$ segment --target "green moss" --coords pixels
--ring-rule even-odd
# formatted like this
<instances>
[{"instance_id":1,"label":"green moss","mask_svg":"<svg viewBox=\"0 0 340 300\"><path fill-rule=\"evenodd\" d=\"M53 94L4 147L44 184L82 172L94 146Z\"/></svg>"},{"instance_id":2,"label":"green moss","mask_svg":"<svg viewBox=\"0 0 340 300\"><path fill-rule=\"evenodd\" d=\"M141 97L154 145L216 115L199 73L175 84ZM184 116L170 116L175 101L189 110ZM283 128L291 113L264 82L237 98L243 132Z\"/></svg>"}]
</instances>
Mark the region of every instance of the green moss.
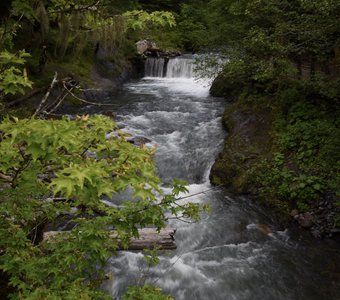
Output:
<instances>
[{"instance_id":1,"label":"green moss","mask_svg":"<svg viewBox=\"0 0 340 300\"><path fill-rule=\"evenodd\" d=\"M223 117L223 122L228 131L228 135L223 152L220 155L213 166L211 173L211 178L218 177L221 182L239 192L243 193L247 193L253 190L252 182L249 171L257 161L263 157L267 157L270 153L272 145L270 131L271 133L272 117L271 110L264 106L260 109L242 101L238 101L226 107Z\"/></svg>"},{"instance_id":2,"label":"green moss","mask_svg":"<svg viewBox=\"0 0 340 300\"><path fill-rule=\"evenodd\" d=\"M266 205L282 215L288 215L291 208L296 208L301 212L305 212L312 203L323 197L324 194L335 195L340 185L339 178L339 161L340 145L336 119L334 114L322 109L315 104L299 101L290 107L283 108L279 102L274 102L267 97L256 97L258 101L251 97L241 99L226 107L223 118L223 122L229 132L224 149L217 159L211 171L211 176L213 184L222 183L239 193L252 193Z\"/></svg>"},{"instance_id":3,"label":"green moss","mask_svg":"<svg viewBox=\"0 0 340 300\"><path fill-rule=\"evenodd\" d=\"M219 176L213 175L211 179L212 184L215 185L222 185L223 183L221 179L222 178L217 177Z\"/></svg>"},{"instance_id":4,"label":"green moss","mask_svg":"<svg viewBox=\"0 0 340 300\"><path fill-rule=\"evenodd\" d=\"M210 89L210 94L215 97L227 97L229 94L230 96L231 91L230 87L227 85L223 75L218 75L213 82Z\"/></svg>"}]
</instances>

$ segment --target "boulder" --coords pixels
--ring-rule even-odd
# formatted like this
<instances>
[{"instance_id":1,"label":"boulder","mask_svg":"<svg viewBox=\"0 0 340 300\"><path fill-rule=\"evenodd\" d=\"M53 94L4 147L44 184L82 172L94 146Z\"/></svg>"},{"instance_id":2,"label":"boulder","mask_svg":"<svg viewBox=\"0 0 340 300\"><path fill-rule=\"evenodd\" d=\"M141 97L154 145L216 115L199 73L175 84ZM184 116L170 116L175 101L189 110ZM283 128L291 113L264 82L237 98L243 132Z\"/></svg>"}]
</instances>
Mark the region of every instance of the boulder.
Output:
<instances>
[{"instance_id":1,"label":"boulder","mask_svg":"<svg viewBox=\"0 0 340 300\"><path fill-rule=\"evenodd\" d=\"M304 228L309 228L313 226L314 222L314 217L308 212L306 213L300 214L297 220L298 220L299 225Z\"/></svg>"},{"instance_id":2,"label":"boulder","mask_svg":"<svg viewBox=\"0 0 340 300\"><path fill-rule=\"evenodd\" d=\"M155 43L152 42L147 40L141 40L136 43L137 53L141 55L148 51L153 50L151 49L157 48Z\"/></svg>"},{"instance_id":3,"label":"boulder","mask_svg":"<svg viewBox=\"0 0 340 300\"><path fill-rule=\"evenodd\" d=\"M130 137L126 138L126 142L127 141L137 146L143 145L147 143L149 143L152 141L147 138L142 136L133 136L135 137Z\"/></svg>"}]
</instances>

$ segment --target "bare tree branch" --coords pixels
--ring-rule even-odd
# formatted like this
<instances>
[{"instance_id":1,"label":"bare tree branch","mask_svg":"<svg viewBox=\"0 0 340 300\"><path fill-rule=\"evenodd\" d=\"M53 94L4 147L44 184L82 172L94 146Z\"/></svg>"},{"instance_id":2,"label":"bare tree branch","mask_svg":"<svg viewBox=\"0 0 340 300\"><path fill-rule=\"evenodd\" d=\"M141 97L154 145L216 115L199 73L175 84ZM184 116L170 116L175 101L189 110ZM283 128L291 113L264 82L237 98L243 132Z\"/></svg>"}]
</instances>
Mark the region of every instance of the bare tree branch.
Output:
<instances>
[{"instance_id":1,"label":"bare tree branch","mask_svg":"<svg viewBox=\"0 0 340 300\"><path fill-rule=\"evenodd\" d=\"M1 179L7 182L12 182L12 177L8 175L6 175L2 173L0 173L0 179Z\"/></svg>"},{"instance_id":2,"label":"bare tree branch","mask_svg":"<svg viewBox=\"0 0 340 300\"><path fill-rule=\"evenodd\" d=\"M51 92L51 91L55 85L58 81L57 78L58 74L56 71L55 74L50 86L41 102L40 103L38 107L34 113L32 117L35 117L41 110L41 109L46 102Z\"/></svg>"},{"instance_id":3,"label":"bare tree branch","mask_svg":"<svg viewBox=\"0 0 340 300\"><path fill-rule=\"evenodd\" d=\"M97 103L88 101L81 98L80 98L73 93L72 92L65 84L63 81L63 86L68 93L73 97L81 102L92 105L103 106L111 106L115 104L109 104Z\"/></svg>"}]
</instances>

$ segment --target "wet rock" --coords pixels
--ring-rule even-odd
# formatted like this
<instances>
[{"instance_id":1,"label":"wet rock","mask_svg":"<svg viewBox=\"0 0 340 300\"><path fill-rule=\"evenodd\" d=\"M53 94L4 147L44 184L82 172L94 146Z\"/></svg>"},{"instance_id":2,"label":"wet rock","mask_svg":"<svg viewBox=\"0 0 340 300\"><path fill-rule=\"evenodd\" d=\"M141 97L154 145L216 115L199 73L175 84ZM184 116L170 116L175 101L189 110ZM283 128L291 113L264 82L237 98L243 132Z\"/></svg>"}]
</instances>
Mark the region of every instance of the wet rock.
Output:
<instances>
[{"instance_id":1,"label":"wet rock","mask_svg":"<svg viewBox=\"0 0 340 300\"><path fill-rule=\"evenodd\" d=\"M312 227L314 223L314 219L310 212L306 212L308 213L300 214L298 218L298 223L299 223L301 227L306 228L310 228Z\"/></svg>"},{"instance_id":2,"label":"wet rock","mask_svg":"<svg viewBox=\"0 0 340 300\"><path fill-rule=\"evenodd\" d=\"M268 235L272 233L272 231L270 227L266 224L258 224L257 226L260 232L261 232L266 235Z\"/></svg>"},{"instance_id":3,"label":"wet rock","mask_svg":"<svg viewBox=\"0 0 340 300\"><path fill-rule=\"evenodd\" d=\"M322 236L321 232L319 232L321 231L317 229L313 229L311 232L314 237L317 238L321 238Z\"/></svg>"},{"instance_id":4,"label":"wet rock","mask_svg":"<svg viewBox=\"0 0 340 300\"><path fill-rule=\"evenodd\" d=\"M273 114L270 108L264 108L256 111L252 110L247 107L240 106L236 103L226 107L223 118L223 122L229 133L223 150L219 155L211 169L210 175L210 179L213 184L218 185L222 184L233 189L237 192L244 193L256 193L256 188L254 184L250 184L251 180L249 171L258 161L271 155L272 143L272 137L270 134Z\"/></svg>"},{"instance_id":5,"label":"wet rock","mask_svg":"<svg viewBox=\"0 0 340 300\"><path fill-rule=\"evenodd\" d=\"M147 138L142 136L136 136L132 137L126 138L127 141L137 146L143 145L147 143L149 143L152 141Z\"/></svg>"},{"instance_id":6,"label":"wet rock","mask_svg":"<svg viewBox=\"0 0 340 300\"><path fill-rule=\"evenodd\" d=\"M117 127L118 129L122 129L126 127L128 125L124 124L126 123L120 122L118 124L117 122Z\"/></svg>"},{"instance_id":7,"label":"wet rock","mask_svg":"<svg viewBox=\"0 0 340 300\"><path fill-rule=\"evenodd\" d=\"M113 137L117 138L121 137L120 136L118 132L111 132L107 134L105 135L107 136L105 136L107 140L110 139L115 138Z\"/></svg>"},{"instance_id":8,"label":"wet rock","mask_svg":"<svg viewBox=\"0 0 340 300\"><path fill-rule=\"evenodd\" d=\"M336 216L340 214L340 207L336 205L337 199L334 194L326 194L323 198L318 201L316 201L311 205L311 209L309 213L313 216L313 223L312 227L305 227L310 229L314 237L319 238L327 238L331 237L337 239L339 235L338 232L340 233L340 228L335 228L334 223L335 225L335 220ZM301 225L299 221L301 218L299 214L297 220L300 225Z\"/></svg>"},{"instance_id":9,"label":"wet rock","mask_svg":"<svg viewBox=\"0 0 340 300\"><path fill-rule=\"evenodd\" d=\"M165 51L157 46L155 43L149 40L142 40L140 41L139 41L135 44L136 46L137 53L143 57L157 57L172 58L181 55L181 53L177 51Z\"/></svg>"},{"instance_id":10,"label":"wet rock","mask_svg":"<svg viewBox=\"0 0 340 300\"><path fill-rule=\"evenodd\" d=\"M298 215L298 210L297 209L293 209L290 214L293 218L294 217L297 215Z\"/></svg>"},{"instance_id":11,"label":"wet rock","mask_svg":"<svg viewBox=\"0 0 340 300\"><path fill-rule=\"evenodd\" d=\"M156 49L157 47L155 43L151 41L147 40L142 40L137 42L136 43L136 49L138 54L143 54L147 51L151 50L152 49Z\"/></svg>"},{"instance_id":12,"label":"wet rock","mask_svg":"<svg viewBox=\"0 0 340 300\"><path fill-rule=\"evenodd\" d=\"M85 155L92 158L96 158L97 156L96 152L87 150L87 151L84 152Z\"/></svg>"},{"instance_id":13,"label":"wet rock","mask_svg":"<svg viewBox=\"0 0 340 300\"><path fill-rule=\"evenodd\" d=\"M104 111L102 112L101 113L101 114L107 116L111 118L116 118L117 115L116 112L110 111Z\"/></svg>"}]
</instances>

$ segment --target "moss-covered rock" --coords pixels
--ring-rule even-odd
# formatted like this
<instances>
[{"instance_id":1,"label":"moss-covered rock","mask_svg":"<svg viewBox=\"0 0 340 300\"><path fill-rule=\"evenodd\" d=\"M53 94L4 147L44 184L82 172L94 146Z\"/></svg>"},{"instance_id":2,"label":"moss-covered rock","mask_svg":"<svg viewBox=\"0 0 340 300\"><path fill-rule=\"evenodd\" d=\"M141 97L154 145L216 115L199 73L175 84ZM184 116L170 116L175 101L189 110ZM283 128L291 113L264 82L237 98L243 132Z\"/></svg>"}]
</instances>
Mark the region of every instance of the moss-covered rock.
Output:
<instances>
[{"instance_id":1,"label":"moss-covered rock","mask_svg":"<svg viewBox=\"0 0 340 300\"><path fill-rule=\"evenodd\" d=\"M217 97L225 97L237 99L245 92L249 94L249 92L254 96L257 92L260 86L255 86L254 80L249 77L252 70L248 70L249 65L244 63L244 62L239 65L240 61L232 63L230 62L224 66L224 68L218 75L214 80L210 89L211 95Z\"/></svg>"},{"instance_id":2,"label":"moss-covered rock","mask_svg":"<svg viewBox=\"0 0 340 300\"><path fill-rule=\"evenodd\" d=\"M230 99L231 98L238 98L242 92L243 88L243 86L238 83L234 81L225 74L222 72L215 78L210 88L210 94L215 97L226 97Z\"/></svg>"},{"instance_id":3,"label":"moss-covered rock","mask_svg":"<svg viewBox=\"0 0 340 300\"><path fill-rule=\"evenodd\" d=\"M232 93L233 91L233 89L226 84L226 81L223 75L223 73L221 73L215 78L211 86L210 90L210 94L215 97L226 97Z\"/></svg>"},{"instance_id":4,"label":"moss-covered rock","mask_svg":"<svg viewBox=\"0 0 340 300\"><path fill-rule=\"evenodd\" d=\"M228 131L228 136L223 150L219 155L214 164L211 171L210 178L213 184L222 184L231 188L238 192L246 193L251 192L255 188L249 182L250 170L254 164L260 160L271 156L272 140L271 134L273 115L272 110L268 107L256 107L253 105L245 105L239 102L236 102L226 108L224 113L223 122Z\"/></svg>"},{"instance_id":5,"label":"moss-covered rock","mask_svg":"<svg viewBox=\"0 0 340 300\"><path fill-rule=\"evenodd\" d=\"M338 154L334 150L339 149L338 132L332 112L308 108L308 103L304 102L291 104L285 111L278 101L274 102L264 96L248 96L241 98L226 108L223 117L223 122L229 132L223 150L219 155L211 170L210 179L213 184L226 186L239 193L250 193L264 205L271 208L280 221L287 224L293 220L303 228L308 228L314 236L319 238L339 235L340 213L339 201L337 168ZM314 218L307 218L311 214Z\"/></svg>"}]
</instances>

